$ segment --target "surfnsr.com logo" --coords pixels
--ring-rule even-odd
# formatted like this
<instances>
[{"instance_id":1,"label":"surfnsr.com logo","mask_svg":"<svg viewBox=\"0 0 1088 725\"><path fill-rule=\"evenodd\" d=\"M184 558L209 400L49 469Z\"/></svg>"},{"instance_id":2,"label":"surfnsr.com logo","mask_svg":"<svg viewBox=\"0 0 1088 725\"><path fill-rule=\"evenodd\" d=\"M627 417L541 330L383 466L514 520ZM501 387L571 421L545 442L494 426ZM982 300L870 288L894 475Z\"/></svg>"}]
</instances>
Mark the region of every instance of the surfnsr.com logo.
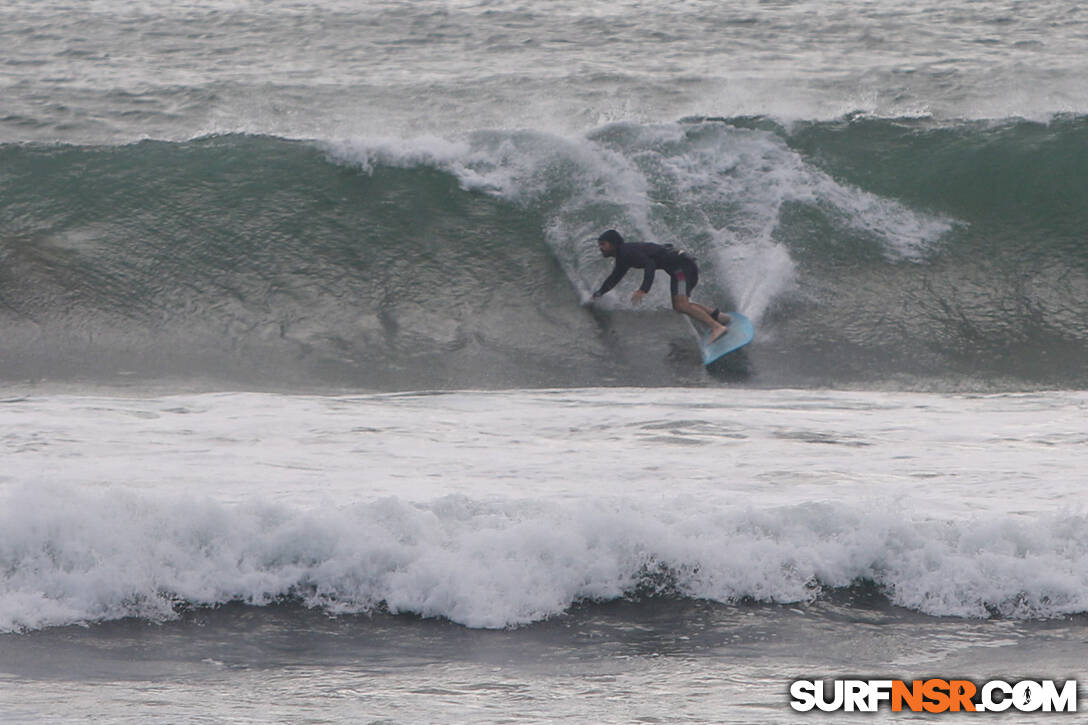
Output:
<instances>
[{"instance_id":1,"label":"surfnsr.com logo","mask_svg":"<svg viewBox=\"0 0 1088 725\"><path fill-rule=\"evenodd\" d=\"M1077 712L1077 680L1067 680L1060 684L1054 680L1025 680L1014 682L991 680L979 685L969 680L932 678L924 680L837 679L827 682L819 680L797 680L790 684L791 707L799 712L818 711L874 712L886 705L894 712L904 711L934 713L957 712L1001 712L1009 710L1024 712Z\"/></svg>"}]
</instances>

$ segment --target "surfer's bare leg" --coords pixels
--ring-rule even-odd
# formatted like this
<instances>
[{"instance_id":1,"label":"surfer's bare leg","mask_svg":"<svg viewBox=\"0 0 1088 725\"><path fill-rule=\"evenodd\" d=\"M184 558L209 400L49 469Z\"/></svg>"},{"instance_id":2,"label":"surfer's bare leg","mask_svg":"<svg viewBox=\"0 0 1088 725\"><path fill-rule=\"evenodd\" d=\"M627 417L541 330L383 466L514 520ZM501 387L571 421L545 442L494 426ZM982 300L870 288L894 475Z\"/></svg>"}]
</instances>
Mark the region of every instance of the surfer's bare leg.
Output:
<instances>
[{"instance_id":1,"label":"surfer's bare leg","mask_svg":"<svg viewBox=\"0 0 1088 725\"><path fill-rule=\"evenodd\" d=\"M703 310L714 319L723 325L728 329L731 318L728 313L722 312L718 309L713 310L706 306L689 300L689 303Z\"/></svg>"},{"instance_id":2,"label":"surfer's bare leg","mask_svg":"<svg viewBox=\"0 0 1088 725\"><path fill-rule=\"evenodd\" d=\"M712 342L726 333L728 328L717 321L712 315L712 311L704 306L690 301L685 295L678 294L672 297L673 309L678 312L685 314L709 328L708 342Z\"/></svg>"}]
</instances>

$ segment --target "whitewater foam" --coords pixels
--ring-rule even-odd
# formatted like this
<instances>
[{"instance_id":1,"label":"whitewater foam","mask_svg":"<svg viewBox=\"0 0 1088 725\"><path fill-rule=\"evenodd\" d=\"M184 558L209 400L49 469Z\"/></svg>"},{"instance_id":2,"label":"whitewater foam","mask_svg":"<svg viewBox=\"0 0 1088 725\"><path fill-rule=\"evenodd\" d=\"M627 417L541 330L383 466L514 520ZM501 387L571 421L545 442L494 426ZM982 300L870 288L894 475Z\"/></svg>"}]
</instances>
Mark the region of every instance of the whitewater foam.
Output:
<instances>
[{"instance_id":1,"label":"whitewater foam","mask_svg":"<svg viewBox=\"0 0 1088 725\"><path fill-rule=\"evenodd\" d=\"M2 529L3 588L0 592L0 631L13 631L134 616L159 621L173 617L178 606L213 606L237 600L258 606L291 599L335 613L386 611L447 618L470 627L512 627L559 615L578 602L654 593L714 600L792 603L811 601L825 589L872 582L896 604L934 615L1044 617L1088 611L1088 540L1084 516L1045 517L1030 523L988 518L960 521L916 521L898 514L822 504L756 510L666 499L649 506L616 499L592 499L571 504L530 500L485 501L457 495L415 505L395 498L340 508L303 510L281 505L226 505L174 495L158 496L114 490L83 492L57 487L9 494Z\"/></svg>"},{"instance_id":2,"label":"whitewater foam","mask_svg":"<svg viewBox=\"0 0 1088 725\"><path fill-rule=\"evenodd\" d=\"M936 616L1041 618L1088 612L1088 516L1080 504L1079 450L1085 439L1082 395L968 397L732 391L708 398L705 391L596 390L327 398L230 394L141 399L51 397L8 401L0 411L20 434L3 439L10 465L0 493L0 631L14 631L135 616L161 622L185 608L239 601L261 606L291 600L335 613L384 611L445 618L472 627L513 627L561 615L579 602L652 595L731 602L804 603L846 586L872 585L897 605Z\"/></svg>"},{"instance_id":3,"label":"whitewater foam","mask_svg":"<svg viewBox=\"0 0 1088 725\"><path fill-rule=\"evenodd\" d=\"M600 277L599 255L588 241L605 228L619 228L631 240L676 243L711 263L703 273L717 295L727 291L745 303L744 311L757 322L770 304L797 292L796 265L786 246L774 238L785 208L791 204L810 204L828 208L844 227L870 235L889 258L922 259L952 227L952 221L910 209L899 203L833 180L771 132L736 128L720 122L683 124L610 124L580 137L563 137L537 132L477 132L462 139L353 139L324 144L332 159L371 172L376 163L399 167L431 166L455 175L464 189L492 194L536 211L545 219L547 239L584 302Z\"/></svg>"}]
</instances>

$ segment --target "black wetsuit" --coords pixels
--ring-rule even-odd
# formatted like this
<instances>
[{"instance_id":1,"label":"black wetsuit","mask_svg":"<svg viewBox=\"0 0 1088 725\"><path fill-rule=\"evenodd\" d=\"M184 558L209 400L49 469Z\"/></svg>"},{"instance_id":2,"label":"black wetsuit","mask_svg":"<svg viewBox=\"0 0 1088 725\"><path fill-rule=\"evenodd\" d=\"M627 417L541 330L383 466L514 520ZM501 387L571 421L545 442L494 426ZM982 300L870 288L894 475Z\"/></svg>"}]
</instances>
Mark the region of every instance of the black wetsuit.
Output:
<instances>
[{"instance_id":1,"label":"black wetsuit","mask_svg":"<svg viewBox=\"0 0 1088 725\"><path fill-rule=\"evenodd\" d=\"M671 245L661 245L650 243L634 243L626 242L616 246L615 266L612 272L603 282L593 297L599 297L612 289L632 267L644 270L643 282L640 288L643 292L650 292L656 270L661 269L670 275L671 281L670 287L672 296L679 294L679 282L685 282L685 296L690 297L691 292L698 282L698 268L694 259L682 251L674 249Z\"/></svg>"}]
</instances>

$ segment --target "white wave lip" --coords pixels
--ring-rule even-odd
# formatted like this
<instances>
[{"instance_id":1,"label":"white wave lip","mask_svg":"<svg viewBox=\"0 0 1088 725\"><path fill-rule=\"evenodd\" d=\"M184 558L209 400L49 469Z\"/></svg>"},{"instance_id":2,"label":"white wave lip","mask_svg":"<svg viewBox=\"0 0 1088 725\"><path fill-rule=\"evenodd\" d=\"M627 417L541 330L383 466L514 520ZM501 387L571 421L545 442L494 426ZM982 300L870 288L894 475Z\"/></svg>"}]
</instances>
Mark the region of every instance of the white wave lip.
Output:
<instances>
[{"instance_id":1,"label":"white wave lip","mask_svg":"<svg viewBox=\"0 0 1088 725\"><path fill-rule=\"evenodd\" d=\"M457 141L437 137L352 139L323 145L333 160L372 172L376 164L398 167L432 166L454 175L464 189L490 194L539 210L546 220L546 239L583 300L588 300L600 277L600 257L591 241L605 228L614 227L633 240L676 243L702 259L704 276L721 291L726 289L755 321L778 299L799 293L798 271L788 248L774 237L785 209L791 202L821 207L846 228L868 235L890 262L924 260L956 223L836 181L770 132L738 128L717 122L654 124L613 123L574 138L533 131L479 131Z\"/></svg>"},{"instance_id":2,"label":"white wave lip","mask_svg":"<svg viewBox=\"0 0 1088 725\"><path fill-rule=\"evenodd\" d=\"M41 490L24 488L9 495L0 518L0 631L12 632L133 617L161 621L173 618L179 606L213 606L237 600L261 606L289 598L336 614L384 611L445 618L472 628L514 627L557 616L580 601L600 601L649 592L727 602L797 603L814 600L825 589L873 581L895 604L936 616L1045 618L1088 611L1088 522L1084 515L913 521L899 515L826 504L759 509L711 507L689 499L648 506L610 498L573 503L537 500L479 500L457 495L421 504L390 498L341 508L304 510L285 505L230 504L140 495L108 489L95 493L56 488Z\"/></svg>"}]
</instances>

